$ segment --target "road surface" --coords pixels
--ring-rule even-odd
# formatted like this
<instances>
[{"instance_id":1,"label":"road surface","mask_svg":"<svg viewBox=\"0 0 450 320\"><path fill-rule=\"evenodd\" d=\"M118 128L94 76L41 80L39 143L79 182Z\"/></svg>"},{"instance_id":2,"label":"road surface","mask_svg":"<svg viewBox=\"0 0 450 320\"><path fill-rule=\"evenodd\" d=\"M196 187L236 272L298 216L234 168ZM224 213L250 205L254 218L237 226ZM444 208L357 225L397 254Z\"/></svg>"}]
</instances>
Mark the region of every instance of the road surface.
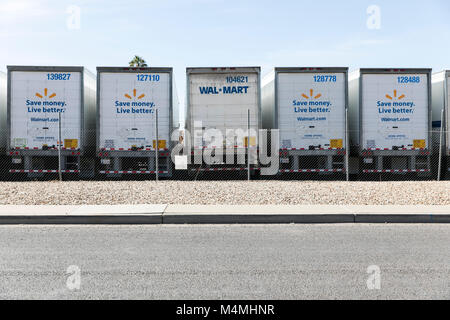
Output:
<instances>
[{"instance_id":1,"label":"road surface","mask_svg":"<svg viewBox=\"0 0 450 320\"><path fill-rule=\"evenodd\" d=\"M404 299L409 298L450 299L450 225L446 224L382 224L292 225L193 225L96 226L0 226L0 299L244 299Z\"/></svg>"}]
</instances>

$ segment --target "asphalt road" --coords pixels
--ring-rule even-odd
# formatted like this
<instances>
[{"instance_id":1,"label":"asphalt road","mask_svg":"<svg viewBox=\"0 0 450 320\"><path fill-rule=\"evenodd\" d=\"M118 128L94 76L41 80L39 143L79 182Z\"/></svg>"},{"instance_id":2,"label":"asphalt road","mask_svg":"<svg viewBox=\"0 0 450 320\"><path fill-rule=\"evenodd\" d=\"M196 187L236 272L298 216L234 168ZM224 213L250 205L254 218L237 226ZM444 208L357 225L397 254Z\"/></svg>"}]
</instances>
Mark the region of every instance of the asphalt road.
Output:
<instances>
[{"instance_id":1,"label":"asphalt road","mask_svg":"<svg viewBox=\"0 0 450 320\"><path fill-rule=\"evenodd\" d=\"M450 225L400 225L339 224L335 225L269 225L95 226L0 226L0 298L5 299L80 299L306 299L403 299L407 298L450 299ZM366 273L371 264L380 268L380 289L377 289L376 273Z\"/></svg>"}]
</instances>

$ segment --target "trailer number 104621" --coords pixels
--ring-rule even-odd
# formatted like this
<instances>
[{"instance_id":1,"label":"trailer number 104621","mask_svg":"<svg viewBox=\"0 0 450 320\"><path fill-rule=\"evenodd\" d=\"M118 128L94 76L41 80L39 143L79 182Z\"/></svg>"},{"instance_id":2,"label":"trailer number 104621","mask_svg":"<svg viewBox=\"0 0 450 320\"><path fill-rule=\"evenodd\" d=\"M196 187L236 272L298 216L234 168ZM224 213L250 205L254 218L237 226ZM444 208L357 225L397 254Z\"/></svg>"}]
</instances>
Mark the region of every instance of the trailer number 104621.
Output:
<instances>
[{"instance_id":1,"label":"trailer number 104621","mask_svg":"<svg viewBox=\"0 0 450 320\"><path fill-rule=\"evenodd\" d=\"M227 76L226 78L226 82L229 83L248 83L248 76Z\"/></svg>"}]
</instances>

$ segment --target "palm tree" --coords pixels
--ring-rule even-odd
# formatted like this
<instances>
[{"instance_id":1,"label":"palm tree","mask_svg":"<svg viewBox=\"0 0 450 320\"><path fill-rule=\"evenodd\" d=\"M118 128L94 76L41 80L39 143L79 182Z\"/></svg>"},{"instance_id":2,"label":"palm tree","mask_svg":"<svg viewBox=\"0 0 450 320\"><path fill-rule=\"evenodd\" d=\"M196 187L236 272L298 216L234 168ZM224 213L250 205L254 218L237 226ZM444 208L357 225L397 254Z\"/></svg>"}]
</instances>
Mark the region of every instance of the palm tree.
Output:
<instances>
[{"instance_id":1,"label":"palm tree","mask_svg":"<svg viewBox=\"0 0 450 320\"><path fill-rule=\"evenodd\" d=\"M147 63L145 61L142 57L135 55L133 59L129 62L129 66L132 67L147 67Z\"/></svg>"}]
</instances>

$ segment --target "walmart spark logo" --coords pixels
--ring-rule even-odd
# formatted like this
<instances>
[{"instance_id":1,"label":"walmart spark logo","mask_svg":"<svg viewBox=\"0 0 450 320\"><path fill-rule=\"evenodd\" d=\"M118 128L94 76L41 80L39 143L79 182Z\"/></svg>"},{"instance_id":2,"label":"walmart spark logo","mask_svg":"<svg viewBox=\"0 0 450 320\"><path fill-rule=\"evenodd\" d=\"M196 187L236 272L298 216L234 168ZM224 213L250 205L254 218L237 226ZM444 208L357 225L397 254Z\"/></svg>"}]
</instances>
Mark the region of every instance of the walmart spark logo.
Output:
<instances>
[{"instance_id":1,"label":"walmart spark logo","mask_svg":"<svg viewBox=\"0 0 450 320\"><path fill-rule=\"evenodd\" d=\"M397 97L397 90L394 90L393 92L393 96L395 97L393 97L388 94L386 94L386 98L390 99L391 100L395 99L393 98L400 100L406 97L405 96L404 94L403 94Z\"/></svg>"},{"instance_id":2,"label":"walmart spark logo","mask_svg":"<svg viewBox=\"0 0 450 320\"><path fill-rule=\"evenodd\" d=\"M317 99L321 97L322 95L320 93L314 96L314 90L312 89L310 89L310 96L305 95L307 94L302 94L302 98L303 97L306 99Z\"/></svg>"},{"instance_id":3,"label":"walmart spark logo","mask_svg":"<svg viewBox=\"0 0 450 320\"><path fill-rule=\"evenodd\" d=\"M43 95L39 93L36 93L35 95L40 98L43 99L41 98L47 97L48 91L48 89L46 88L44 88L44 96ZM49 99L53 98L57 95L54 93L53 93L49 96L48 97Z\"/></svg>"},{"instance_id":4,"label":"walmart spark logo","mask_svg":"<svg viewBox=\"0 0 450 320\"><path fill-rule=\"evenodd\" d=\"M142 94L138 96L137 99L141 99L145 97L145 94ZM129 99L134 99L128 94L124 94L125 97ZM133 89L133 97L136 98L136 89Z\"/></svg>"}]
</instances>

